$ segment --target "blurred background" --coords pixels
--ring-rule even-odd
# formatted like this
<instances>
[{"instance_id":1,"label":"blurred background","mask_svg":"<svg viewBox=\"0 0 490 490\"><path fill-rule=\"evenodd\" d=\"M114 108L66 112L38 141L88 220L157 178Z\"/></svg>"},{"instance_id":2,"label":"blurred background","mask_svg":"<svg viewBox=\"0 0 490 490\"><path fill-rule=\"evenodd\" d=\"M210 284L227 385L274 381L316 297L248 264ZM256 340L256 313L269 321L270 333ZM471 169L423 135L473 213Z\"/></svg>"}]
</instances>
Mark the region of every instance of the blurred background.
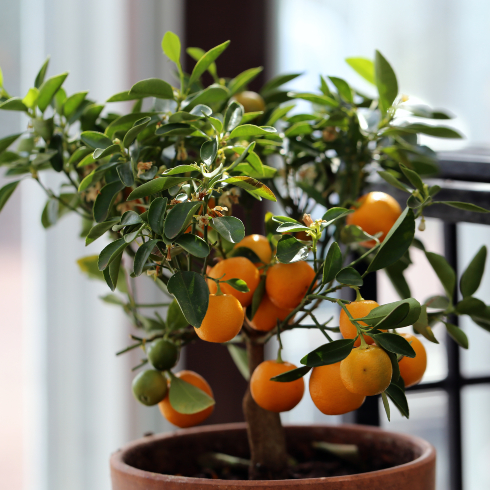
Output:
<instances>
[{"instance_id":1,"label":"blurred background","mask_svg":"<svg viewBox=\"0 0 490 490\"><path fill-rule=\"evenodd\" d=\"M159 77L173 81L172 67L160 50L161 37L168 29L180 35L184 46L197 46L208 49L230 38L233 42L218 62L220 76L233 76L250 67L265 66L256 87L279 72L303 72L290 87L316 91L319 74L341 76L357 87L370 90L343 60L351 55L371 58L378 48L395 68L402 92L458 115L453 124L467 136L465 141L456 145L433 140L428 143L441 152L466 147L466 153L476 154L490 142L490 56L489 3L476 0L389 1L277 0L237 2L185 0L0 0L0 61L7 89L14 95L25 94L46 56L51 54L50 75L70 71L65 87L71 92L90 89L90 96L100 102L144 78ZM144 408L131 397L131 369L138 357L115 358L114 353L126 345L129 326L119 310L99 301L98 296L107 293L105 284L88 280L80 274L75 259L98 253L105 244L97 242L86 249L78 237L80 225L73 216L46 232L39 223L44 197L29 180L10 200L0 216L0 470L1 479L9 490L74 490L110 489L108 455L121 445L150 431L172 430L155 408ZM486 467L490 457L490 384L465 387L462 391L462 452L464 489L481 490L490 488L490 477ZM394 415L391 424L381 417L383 428L417 434L431 441L438 449L438 490L449 488L448 400L445 391L431 390L409 394L410 421ZM224 372L215 389L218 406L211 422L240 420L240 396L246 386L222 346L219 354L202 344L189 350L181 363L209 377ZM470 352L461 352L461 370L464 376L490 376L490 334L464 320L462 324L470 340ZM462 271L481 245L489 242L490 231L483 225L462 224L458 225L459 267ZM414 253L408 281L418 301L442 290L421 254ZM289 423L341 423L341 417L322 416L306 395L300 405L282 418ZM323 340L312 334L290 332L285 338L286 357L293 362ZM425 381L445 379L448 371L445 344L429 346L429 365ZM429 219L427 229L420 237L429 250L444 253L442 223ZM24 129L28 122L15 113L1 112L0 138ZM387 279L379 273L379 303L398 299ZM485 300L490 294L490 273L485 274L478 296ZM157 299L152 288L139 290L147 302ZM324 308L322 316L338 315L337 311Z\"/></svg>"}]
</instances>

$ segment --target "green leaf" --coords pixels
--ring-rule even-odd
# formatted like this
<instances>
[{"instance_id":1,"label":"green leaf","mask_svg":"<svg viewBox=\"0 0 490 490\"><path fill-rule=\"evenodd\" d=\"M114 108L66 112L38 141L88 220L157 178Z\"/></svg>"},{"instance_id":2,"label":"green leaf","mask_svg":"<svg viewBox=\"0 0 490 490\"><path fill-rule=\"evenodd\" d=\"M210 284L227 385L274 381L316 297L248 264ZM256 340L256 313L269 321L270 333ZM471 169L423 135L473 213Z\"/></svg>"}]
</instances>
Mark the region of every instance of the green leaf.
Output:
<instances>
[{"instance_id":1,"label":"green leaf","mask_svg":"<svg viewBox=\"0 0 490 490\"><path fill-rule=\"evenodd\" d=\"M157 128L155 132L156 135L164 135L168 136L181 135L189 135L196 131L194 127L188 124L184 123L172 123L170 124L165 124Z\"/></svg>"},{"instance_id":2,"label":"green leaf","mask_svg":"<svg viewBox=\"0 0 490 490\"><path fill-rule=\"evenodd\" d=\"M249 83L254 79L264 70L261 66L256 68L252 68L245 71L238 75L230 81L229 86L230 94L233 95L244 90Z\"/></svg>"},{"instance_id":3,"label":"green leaf","mask_svg":"<svg viewBox=\"0 0 490 490\"><path fill-rule=\"evenodd\" d=\"M146 128L151 120L151 117L145 117L135 122L133 126L126 134L123 141L124 148L129 148L134 141L138 135L140 133Z\"/></svg>"},{"instance_id":4,"label":"green leaf","mask_svg":"<svg viewBox=\"0 0 490 490\"><path fill-rule=\"evenodd\" d=\"M373 334L371 335L374 339L378 345L380 345L384 349L394 353L403 355L412 358L416 356L415 352L408 341L403 337L397 334L389 333L382 333L378 334Z\"/></svg>"},{"instance_id":5,"label":"green leaf","mask_svg":"<svg viewBox=\"0 0 490 490\"><path fill-rule=\"evenodd\" d=\"M292 138L298 136L309 134L313 133L313 128L311 124L307 121L301 121L294 124L285 130L285 134L288 138Z\"/></svg>"},{"instance_id":6,"label":"green leaf","mask_svg":"<svg viewBox=\"0 0 490 490\"><path fill-rule=\"evenodd\" d=\"M201 258L207 257L210 252L210 248L206 241L199 237L190 233L182 235L175 240L175 243L181 247L186 251L192 255Z\"/></svg>"},{"instance_id":7,"label":"green leaf","mask_svg":"<svg viewBox=\"0 0 490 490\"><path fill-rule=\"evenodd\" d=\"M241 220L235 217L231 216L225 216L221 217L218 217L211 220L210 226L226 240L232 243L237 243L241 241L245 236L245 229L243 224Z\"/></svg>"},{"instance_id":8,"label":"green leaf","mask_svg":"<svg viewBox=\"0 0 490 490\"><path fill-rule=\"evenodd\" d=\"M401 377L398 383L392 382L385 392L395 405L404 417L409 418L409 408L408 404L403 387L403 380L402 382ZM402 384L401 387L399 383Z\"/></svg>"},{"instance_id":9,"label":"green leaf","mask_svg":"<svg viewBox=\"0 0 490 490\"><path fill-rule=\"evenodd\" d=\"M226 132L230 132L234 130L240 123L242 119L244 112L243 106L239 103L233 100L228 106L225 113L224 118L223 127Z\"/></svg>"},{"instance_id":10,"label":"green leaf","mask_svg":"<svg viewBox=\"0 0 490 490\"><path fill-rule=\"evenodd\" d=\"M107 137L102 133L94 131L86 131L81 133L80 138L84 143L92 148L97 149L106 149L111 146L113 146L113 142Z\"/></svg>"},{"instance_id":11,"label":"green leaf","mask_svg":"<svg viewBox=\"0 0 490 490\"><path fill-rule=\"evenodd\" d=\"M29 88L28 92L22 101L26 107L31 108L31 109L36 106L37 101L39 94L39 90L36 88Z\"/></svg>"},{"instance_id":12,"label":"green leaf","mask_svg":"<svg viewBox=\"0 0 490 490\"><path fill-rule=\"evenodd\" d=\"M101 223L98 223L91 228L86 237L85 242L86 246L93 242L103 235L109 230L111 229L114 224L120 221L120 217L113 217L108 220Z\"/></svg>"},{"instance_id":13,"label":"green leaf","mask_svg":"<svg viewBox=\"0 0 490 490\"><path fill-rule=\"evenodd\" d=\"M145 183L133 190L129 196L128 195L127 201L143 198L163 191L189 180L187 177L160 177L162 178L157 178Z\"/></svg>"},{"instance_id":14,"label":"green leaf","mask_svg":"<svg viewBox=\"0 0 490 490\"><path fill-rule=\"evenodd\" d=\"M262 95L273 90L298 77L302 75L302 73L295 73L293 74L286 74L277 76L268 81L262 88L260 92Z\"/></svg>"},{"instance_id":15,"label":"green leaf","mask_svg":"<svg viewBox=\"0 0 490 490\"><path fill-rule=\"evenodd\" d=\"M327 106L332 107L338 107L339 103L332 98L325 95L320 95L309 93L289 93L290 97L299 99L306 100L314 104Z\"/></svg>"},{"instance_id":16,"label":"green leaf","mask_svg":"<svg viewBox=\"0 0 490 490\"><path fill-rule=\"evenodd\" d=\"M120 268L122 257L122 251L112 260L108 267L103 270L103 275L106 282L110 289L113 291L116 289L118 281L120 274Z\"/></svg>"},{"instance_id":17,"label":"green leaf","mask_svg":"<svg viewBox=\"0 0 490 490\"><path fill-rule=\"evenodd\" d=\"M168 309L167 314L167 327L171 330L175 330L187 327L189 325L182 312L176 300L173 299Z\"/></svg>"},{"instance_id":18,"label":"green leaf","mask_svg":"<svg viewBox=\"0 0 490 490\"><path fill-rule=\"evenodd\" d=\"M203 143L200 150L200 155L201 159L205 165L210 166L212 165L216 158L218 149L218 139L215 137L210 140Z\"/></svg>"},{"instance_id":19,"label":"green leaf","mask_svg":"<svg viewBox=\"0 0 490 490\"><path fill-rule=\"evenodd\" d=\"M130 94L128 90L115 94L105 101L109 103L116 102L122 102L126 101L139 100L145 98L145 94L138 94L134 93Z\"/></svg>"},{"instance_id":20,"label":"green leaf","mask_svg":"<svg viewBox=\"0 0 490 490\"><path fill-rule=\"evenodd\" d=\"M164 225L164 234L169 239L175 238L182 230L186 228L192 219L193 216L201 206L203 202L196 202L192 201L176 204L168 213Z\"/></svg>"},{"instance_id":21,"label":"green leaf","mask_svg":"<svg viewBox=\"0 0 490 490\"><path fill-rule=\"evenodd\" d=\"M148 221L153 231L159 235L163 235L163 224L165 219L165 215L167 204L167 198L158 197L154 199L150 205L148 212Z\"/></svg>"},{"instance_id":22,"label":"green leaf","mask_svg":"<svg viewBox=\"0 0 490 490\"><path fill-rule=\"evenodd\" d=\"M0 211L2 210L5 205L12 194L15 190L17 186L20 182L20 180L18 181L11 182L0 188Z\"/></svg>"},{"instance_id":23,"label":"green leaf","mask_svg":"<svg viewBox=\"0 0 490 490\"><path fill-rule=\"evenodd\" d=\"M352 57L345 60L359 75L369 82L374 85L376 84L375 77L375 70L374 63L370 60L365 58L357 57Z\"/></svg>"},{"instance_id":24,"label":"green leaf","mask_svg":"<svg viewBox=\"0 0 490 490\"><path fill-rule=\"evenodd\" d=\"M9 148L11 144L15 142L23 133L19 133L0 139L0 153L4 152L7 148Z\"/></svg>"},{"instance_id":25,"label":"green leaf","mask_svg":"<svg viewBox=\"0 0 490 490\"><path fill-rule=\"evenodd\" d=\"M21 98L17 97L12 97L1 103L0 104L0 110L4 110L21 111L27 112L28 108L27 107L24 103Z\"/></svg>"},{"instance_id":26,"label":"green leaf","mask_svg":"<svg viewBox=\"0 0 490 490\"><path fill-rule=\"evenodd\" d=\"M339 340L336 340L321 346L311 352L301 359L301 364L311 367L315 367L325 365L334 364L346 358L350 353L355 343L355 339L343 339Z\"/></svg>"},{"instance_id":27,"label":"green leaf","mask_svg":"<svg viewBox=\"0 0 490 490\"><path fill-rule=\"evenodd\" d=\"M460 139L464 137L457 131L451 128L444 126L435 126L419 123L413 123L398 127L393 127L394 129L398 129L412 133L419 133L428 135L434 137L456 139Z\"/></svg>"},{"instance_id":28,"label":"green leaf","mask_svg":"<svg viewBox=\"0 0 490 490\"><path fill-rule=\"evenodd\" d=\"M242 279L237 278L233 278L222 282L223 282L229 285L238 291L244 293L250 292L250 290L248 287L247 283Z\"/></svg>"},{"instance_id":29,"label":"green leaf","mask_svg":"<svg viewBox=\"0 0 490 490\"><path fill-rule=\"evenodd\" d=\"M179 37L174 33L170 31L167 31L164 36L161 43L162 49L165 54L168 58L179 66L180 66L181 44Z\"/></svg>"},{"instance_id":30,"label":"green leaf","mask_svg":"<svg viewBox=\"0 0 490 490\"><path fill-rule=\"evenodd\" d=\"M200 389L185 381L173 375L172 374L169 395L169 401L173 409L182 414L192 414L200 412L214 405L215 401L210 396Z\"/></svg>"},{"instance_id":31,"label":"green leaf","mask_svg":"<svg viewBox=\"0 0 490 490\"><path fill-rule=\"evenodd\" d=\"M121 182L127 187L132 187L135 182L134 174L132 168L131 162L128 161L116 167L117 173Z\"/></svg>"},{"instance_id":32,"label":"green leaf","mask_svg":"<svg viewBox=\"0 0 490 490\"><path fill-rule=\"evenodd\" d=\"M222 101L229 96L229 92L227 88L218 84L214 84L199 92L198 92L187 98L184 104L182 104L182 110L189 111L199 105L205 105L217 103Z\"/></svg>"},{"instance_id":33,"label":"green leaf","mask_svg":"<svg viewBox=\"0 0 490 490\"><path fill-rule=\"evenodd\" d=\"M134 261L134 275L139 276L143 271L144 266L146 263L152 251L156 245L159 240L158 239L154 239L146 242L139 247L136 253Z\"/></svg>"},{"instance_id":34,"label":"green leaf","mask_svg":"<svg viewBox=\"0 0 490 490\"><path fill-rule=\"evenodd\" d=\"M131 226L131 225L143 223L143 220L139 214L134 211L126 211L121 218L118 224L113 226L112 229L114 231L118 231L126 227L127 226Z\"/></svg>"},{"instance_id":35,"label":"green leaf","mask_svg":"<svg viewBox=\"0 0 490 490\"><path fill-rule=\"evenodd\" d=\"M485 310L480 311L476 314L471 315L471 319L478 325L488 331L490 331L490 306L486 306Z\"/></svg>"},{"instance_id":36,"label":"green leaf","mask_svg":"<svg viewBox=\"0 0 490 490\"><path fill-rule=\"evenodd\" d=\"M261 127L250 124L244 124L237 127L230 133L230 138L238 138L256 136L268 135L277 133L277 131L274 127L266 126Z\"/></svg>"},{"instance_id":37,"label":"green leaf","mask_svg":"<svg viewBox=\"0 0 490 490\"><path fill-rule=\"evenodd\" d=\"M99 271L103 271L110 265L114 259L121 254L128 245L125 241L123 237L106 246L101 252L99 256L98 263L98 267Z\"/></svg>"},{"instance_id":38,"label":"green leaf","mask_svg":"<svg viewBox=\"0 0 490 490\"><path fill-rule=\"evenodd\" d=\"M226 343L227 347L231 357L240 372L247 382L250 378L248 358L246 349L237 346L237 345L230 343Z\"/></svg>"},{"instance_id":39,"label":"green leaf","mask_svg":"<svg viewBox=\"0 0 490 490\"><path fill-rule=\"evenodd\" d=\"M471 296L467 296L457 304L455 309L458 314L462 314L473 315L480 313L485 310L486 306L484 302L476 298Z\"/></svg>"},{"instance_id":40,"label":"green leaf","mask_svg":"<svg viewBox=\"0 0 490 490\"><path fill-rule=\"evenodd\" d=\"M41 218L41 222L44 228L46 229L53 225L57 222L58 218L59 204L57 200L53 198L49 198L43 210Z\"/></svg>"},{"instance_id":41,"label":"green leaf","mask_svg":"<svg viewBox=\"0 0 490 490\"><path fill-rule=\"evenodd\" d=\"M93 212L94 218L97 223L101 223L107 219L110 209L118 193L123 190L125 186L120 181L116 181L108 184L103 187L100 192L97 196L94 203Z\"/></svg>"},{"instance_id":42,"label":"green leaf","mask_svg":"<svg viewBox=\"0 0 490 490\"><path fill-rule=\"evenodd\" d=\"M244 189L255 197L260 198L264 198L271 201L277 201L272 191L264 184L250 177L242 176L235 176L222 181L227 183Z\"/></svg>"},{"instance_id":43,"label":"green leaf","mask_svg":"<svg viewBox=\"0 0 490 490\"><path fill-rule=\"evenodd\" d=\"M389 172L387 171L378 171L378 174L387 182L396 188L404 192L410 193L413 191L407 186L401 182Z\"/></svg>"},{"instance_id":44,"label":"green leaf","mask_svg":"<svg viewBox=\"0 0 490 490\"><path fill-rule=\"evenodd\" d=\"M131 96L135 95L143 97L153 97L161 99L174 99L173 89L171 85L163 80L155 78L150 78L138 82L131 87L129 94Z\"/></svg>"},{"instance_id":45,"label":"green leaf","mask_svg":"<svg viewBox=\"0 0 490 490\"><path fill-rule=\"evenodd\" d=\"M400 164L400 168L402 172L405 176L416 189L418 189L422 196L426 197L426 191L424 187L424 184L422 180L418 174L414 171L408 168L404 165Z\"/></svg>"},{"instance_id":46,"label":"green leaf","mask_svg":"<svg viewBox=\"0 0 490 490\"><path fill-rule=\"evenodd\" d=\"M38 106L41 112L44 112L49 105L52 99L55 94L61 87L69 73L66 72L59 75L52 77L47 80L41 85L39 89Z\"/></svg>"},{"instance_id":47,"label":"green leaf","mask_svg":"<svg viewBox=\"0 0 490 490\"><path fill-rule=\"evenodd\" d=\"M352 90L348 83L344 80L340 78L330 76L329 79L334 85L337 89L339 96L349 103L353 103L353 95Z\"/></svg>"},{"instance_id":48,"label":"green leaf","mask_svg":"<svg viewBox=\"0 0 490 490\"><path fill-rule=\"evenodd\" d=\"M267 121L267 125L271 126L286 115L289 111L295 107L295 105L288 105L290 106L281 107L277 107L272 113Z\"/></svg>"},{"instance_id":49,"label":"green leaf","mask_svg":"<svg viewBox=\"0 0 490 490\"><path fill-rule=\"evenodd\" d=\"M105 148L100 148L96 149L93 153L93 157L95 161L96 160L104 158L104 157L112 155L116 153L121 152L121 147L118 145L114 144Z\"/></svg>"},{"instance_id":50,"label":"green leaf","mask_svg":"<svg viewBox=\"0 0 490 490\"><path fill-rule=\"evenodd\" d=\"M333 242L330 246L324 263L323 274L323 278L322 283L326 284L332 281L336 276L342 267L342 254L339 246L337 242Z\"/></svg>"},{"instance_id":51,"label":"green leaf","mask_svg":"<svg viewBox=\"0 0 490 490\"><path fill-rule=\"evenodd\" d=\"M195 165L180 165L175 167L174 167L165 171L163 175L164 176L166 176L180 174L196 171L200 171L199 167Z\"/></svg>"},{"instance_id":52,"label":"green leaf","mask_svg":"<svg viewBox=\"0 0 490 490\"><path fill-rule=\"evenodd\" d=\"M50 60L50 56L48 56L38 73L35 80L35 87L39 89L41 86L43 84ZM0 83L1 87L2 83Z\"/></svg>"},{"instance_id":53,"label":"green leaf","mask_svg":"<svg viewBox=\"0 0 490 490\"><path fill-rule=\"evenodd\" d=\"M75 93L66 99L63 105L63 112L66 118L69 119L72 117L85 99L89 91L85 91L83 92Z\"/></svg>"},{"instance_id":54,"label":"green leaf","mask_svg":"<svg viewBox=\"0 0 490 490\"><path fill-rule=\"evenodd\" d=\"M419 318L413 325L413 330L418 333L424 336L428 340L432 342L437 344L439 343L435 337L430 326L429 325L427 311L427 305L422 305L420 314Z\"/></svg>"},{"instance_id":55,"label":"green leaf","mask_svg":"<svg viewBox=\"0 0 490 490\"><path fill-rule=\"evenodd\" d=\"M426 252L425 254L429 262L436 273L444 288L449 298L453 298L455 286L456 286L456 275L454 270L449 264L446 259L442 256L432 252Z\"/></svg>"},{"instance_id":56,"label":"green leaf","mask_svg":"<svg viewBox=\"0 0 490 490\"><path fill-rule=\"evenodd\" d=\"M350 267L346 267L338 272L336 276L336 280L340 283L346 285L359 287L363 285L363 280L360 274L354 268Z\"/></svg>"},{"instance_id":57,"label":"green leaf","mask_svg":"<svg viewBox=\"0 0 490 490\"><path fill-rule=\"evenodd\" d=\"M354 212L354 210L342 208L343 207L334 207L327 210L324 214L322 218L322 220L326 221L325 226L328 226L337 220L342 218Z\"/></svg>"},{"instance_id":58,"label":"green leaf","mask_svg":"<svg viewBox=\"0 0 490 490\"><path fill-rule=\"evenodd\" d=\"M391 361L393 374L392 375L392 382L396 382L399 380L400 376L400 370L398 360L398 356L392 352L388 351L386 351L389 356Z\"/></svg>"},{"instance_id":59,"label":"green leaf","mask_svg":"<svg viewBox=\"0 0 490 490\"><path fill-rule=\"evenodd\" d=\"M195 83L208 68L222 53L226 49L230 43L230 41L227 41L213 48L203 55L200 60L196 63L189 80L188 85L191 86Z\"/></svg>"},{"instance_id":60,"label":"green leaf","mask_svg":"<svg viewBox=\"0 0 490 490\"><path fill-rule=\"evenodd\" d=\"M309 254L309 247L305 245L299 241L294 237L290 235L284 235L277 244L277 249L276 256L279 262L287 264L303 260L306 260Z\"/></svg>"},{"instance_id":61,"label":"green leaf","mask_svg":"<svg viewBox=\"0 0 490 490\"><path fill-rule=\"evenodd\" d=\"M467 203L455 201L435 201L434 204L443 204L459 209L467 211L483 213L487 213L490 212L490 211L486 209L471 203Z\"/></svg>"},{"instance_id":62,"label":"green leaf","mask_svg":"<svg viewBox=\"0 0 490 490\"><path fill-rule=\"evenodd\" d=\"M487 255L487 250L486 246L482 246L463 273L460 280L460 289L463 297L471 296L478 290L484 273Z\"/></svg>"},{"instance_id":63,"label":"green leaf","mask_svg":"<svg viewBox=\"0 0 490 490\"><path fill-rule=\"evenodd\" d=\"M389 422L390 420L390 409L388 400L387 396L385 392L381 392L383 404L388 420Z\"/></svg>"},{"instance_id":64,"label":"green leaf","mask_svg":"<svg viewBox=\"0 0 490 490\"><path fill-rule=\"evenodd\" d=\"M151 117L156 119L155 113L135 113L127 114L118 118L111 122L105 130L105 135L112 140L114 138L116 133L120 134L125 133L130 130L135 122L145 117Z\"/></svg>"},{"instance_id":65,"label":"green leaf","mask_svg":"<svg viewBox=\"0 0 490 490\"><path fill-rule=\"evenodd\" d=\"M170 278L168 284L168 291L174 295L188 323L194 327L199 328L206 314L209 302L209 290L205 280L201 275L195 272L187 271L179 271Z\"/></svg>"},{"instance_id":66,"label":"green leaf","mask_svg":"<svg viewBox=\"0 0 490 490\"><path fill-rule=\"evenodd\" d=\"M465 349L469 349L469 342L467 337L464 331L457 326L453 324L447 322L443 322L445 325L448 333L451 337L455 341L462 347Z\"/></svg>"},{"instance_id":67,"label":"green leaf","mask_svg":"<svg viewBox=\"0 0 490 490\"><path fill-rule=\"evenodd\" d=\"M266 281L266 274L262 274L260 280L260 281L256 289L253 294L252 298L252 302L249 319L252 321L261 303L265 293Z\"/></svg>"},{"instance_id":68,"label":"green leaf","mask_svg":"<svg viewBox=\"0 0 490 490\"><path fill-rule=\"evenodd\" d=\"M398 86L396 76L391 66L379 51L376 51L375 60L375 79L379 95L379 106L382 113L386 113L387 111L392 105L398 94Z\"/></svg>"},{"instance_id":69,"label":"green leaf","mask_svg":"<svg viewBox=\"0 0 490 490\"><path fill-rule=\"evenodd\" d=\"M406 252L412 243L415 233L415 219L413 211L407 207L402 213L386 236L377 253L367 270L368 273L385 268L399 260Z\"/></svg>"},{"instance_id":70,"label":"green leaf","mask_svg":"<svg viewBox=\"0 0 490 490\"><path fill-rule=\"evenodd\" d=\"M429 297L424 303L427 307L431 308L440 309L445 309L449 307L450 303L449 298L445 296L436 295L436 296Z\"/></svg>"},{"instance_id":71,"label":"green leaf","mask_svg":"<svg viewBox=\"0 0 490 490\"><path fill-rule=\"evenodd\" d=\"M294 381L301 378L307 374L312 368L309 366L301 366L303 367L296 368L273 377L269 380L279 382L289 382Z\"/></svg>"},{"instance_id":72,"label":"green leaf","mask_svg":"<svg viewBox=\"0 0 490 490\"><path fill-rule=\"evenodd\" d=\"M34 129L36 133L42 137L45 141L49 141L53 135L54 129L54 118L44 119L32 119L32 124Z\"/></svg>"},{"instance_id":73,"label":"green leaf","mask_svg":"<svg viewBox=\"0 0 490 490\"><path fill-rule=\"evenodd\" d=\"M369 314L361 318L354 319L359 322L363 322L370 326L377 326L386 318L390 318L384 325L390 325L389 328L401 328L415 323L419 319L421 312L421 306L419 302L413 298L409 298L404 300L394 302L377 307L370 311ZM404 309L403 309L396 313L391 318L391 314L403 304L407 304L409 307L408 315ZM394 319L398 319L398 323L393 322Z\"/></svg>"},{"instance_id":74,"label":"green leaf","mask_svg":"<svg viewBox=\"0 0 490 490\"><path fill-rule=\"evenodd\" d=\"M282 233L301 232L305 232L310 231L310 228L302 224L297 224L294 222L288 223L290 222L286 222L277 227L277 233Z\"/></svg>"},{"instance_id":75,"label":"green leaf","mask_svg":"<svg viewBox=\"0 0 490 490\"><path fill-rule=\"evenodd\" d=\"M190 47L186 49L186 51L195 61L199 61L205 53L203 49L195 47ZM217 72L216 64L214 62L209 65L207 69L208 71L215 80L216 81L218 77Z\"/></svg>"}]
</instances>

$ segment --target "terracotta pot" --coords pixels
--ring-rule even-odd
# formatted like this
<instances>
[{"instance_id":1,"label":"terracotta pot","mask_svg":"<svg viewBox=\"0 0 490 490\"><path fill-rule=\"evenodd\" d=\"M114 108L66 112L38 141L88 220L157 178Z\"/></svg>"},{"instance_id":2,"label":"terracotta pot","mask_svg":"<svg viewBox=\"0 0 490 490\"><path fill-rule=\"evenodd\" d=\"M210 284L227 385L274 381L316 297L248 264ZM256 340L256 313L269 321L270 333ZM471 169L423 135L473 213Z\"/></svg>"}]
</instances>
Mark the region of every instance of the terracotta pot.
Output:
<instances>
[{"instance_id":1,"label":"terracotta pot","mask_svg":"<svg viewBox=\"0 0 490 490\"><path fill-rule=\"evenodd\" d=\"M395 466L387 469L348 476L289 480L258 481L224 480L181 477L174 474L194 474L199 471L195 460L197 455L210 450L247 458L248 449L245 423L239 423L180 430L174 433L146 437L129 444L112 455L110 461L113 490L225 490L260 489L357 490L435 490L435 450L428 442L413 436L388 432L372 427L356 425L328 426L285 426L288 448L293 454L298 445L319 441L354 444L358 445L360 452L366 454L378 454L385 462Z\"/></svg>"}]
</instances>

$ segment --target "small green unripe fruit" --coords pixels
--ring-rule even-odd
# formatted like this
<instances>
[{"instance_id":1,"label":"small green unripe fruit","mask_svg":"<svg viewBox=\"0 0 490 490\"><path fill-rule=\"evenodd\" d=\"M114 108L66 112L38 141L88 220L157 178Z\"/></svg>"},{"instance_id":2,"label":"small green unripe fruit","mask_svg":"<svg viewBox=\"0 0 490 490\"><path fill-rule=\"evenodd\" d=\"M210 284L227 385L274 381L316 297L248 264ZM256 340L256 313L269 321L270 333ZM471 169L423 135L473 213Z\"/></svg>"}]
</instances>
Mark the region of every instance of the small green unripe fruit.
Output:
<instances>
[{"instance_id":1,"label":"small green unripe fruit","mask_svg":"<svg viewBox=\"0 0 490 490\"><path fill-rule=\"evenodd\" d=\"M173 343L164 339L158 339L150 344L147 355L149 361L154 368L160 371L165 371L171 369L176 363L178 359L178 347Z\"/></svg>"},{"instance_id":2,"label":"small green unripe fruit","mask_svg":"<svg viewBox=\"0 0 490 490\"><path fill-rule=\"evenodd\" d=\"M167 381L163 374L155 370L145 370L137 375L133 380L132 385L133 394L138 401L145 405L150 406L156 405L164 399L167 394L168 389L167 385Z\"/></svg>"},{"instance_id":3,"label":"small green unripe fruit","mask_svg":"<svg viewBox=\"0 0 490 490\"><path fill-rule=\"evenodd\" d=\"M258 93L251 91L243 91L243 92L236 94L232 99L237 101L243 106L245 113L263 111L265 110L265 104L264 100Z\"/></svg>"}]
</instances>

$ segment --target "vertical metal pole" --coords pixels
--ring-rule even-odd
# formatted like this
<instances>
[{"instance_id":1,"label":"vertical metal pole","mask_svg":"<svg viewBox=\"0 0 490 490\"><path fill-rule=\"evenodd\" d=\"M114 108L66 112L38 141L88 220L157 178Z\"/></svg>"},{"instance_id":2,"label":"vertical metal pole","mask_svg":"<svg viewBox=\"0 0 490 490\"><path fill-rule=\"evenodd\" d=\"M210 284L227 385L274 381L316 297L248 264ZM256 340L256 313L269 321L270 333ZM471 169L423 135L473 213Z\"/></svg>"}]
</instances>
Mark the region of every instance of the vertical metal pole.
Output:
<instances>
[{"instance_id":1,"label":"vertical metal pole","mask_svg":"<svg viewBox=\"0 0 490 490\"><path fill-rule=\"evenodd\" d=\"M462 462L462 431L461 396L462 380L460 370L460 357L459 346L448 336L447 341L448 375L446 382L448 398L448 426L450 486L451 490L463 490ZM448 262L456 272L456 277L458 277L457 261L457 225L454 223L444 223L445 256ZM457 325L458 319L457 315L452 315L448 321ZM454 302L457 302L457 287L454 296Z\"/></svg>"}]
</instances>

